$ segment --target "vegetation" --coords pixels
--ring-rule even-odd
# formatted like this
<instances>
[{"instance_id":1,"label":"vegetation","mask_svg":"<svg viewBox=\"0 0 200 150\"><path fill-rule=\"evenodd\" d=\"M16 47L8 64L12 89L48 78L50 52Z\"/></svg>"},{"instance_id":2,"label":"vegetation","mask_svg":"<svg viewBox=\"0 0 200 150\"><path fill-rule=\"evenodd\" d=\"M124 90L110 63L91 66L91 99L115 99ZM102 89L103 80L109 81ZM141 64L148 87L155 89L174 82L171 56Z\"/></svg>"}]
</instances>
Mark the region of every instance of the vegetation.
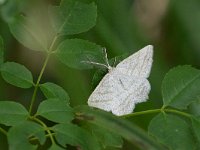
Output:
<instances>
[{"instance_id":1,"label":"vegetation","mask_svg":"<svg viewBox=\"0 0 200 150\"><path fill-rule=\"evenodd\" d=\"M168 149L175 150L179 149L184 150L199 149L200 141L200 100L200 72L199 68L200 64L199 25L199 2L194 0L189 3L185 0L165 1L161 4L154 0L150 2L129 0L124 1L118 0L65 0L59 1L23 0L0 0L0 70L1 74L0 83L0 147L4 149L18 150L47 149L53 150L68 149L97 150L104 149L110 150L119 149L150 149L155 150ZM104 111L87 106L87 98L106 72L107 71L82 61L89 60L94 62L105 63L102 49L106 47L110 57L111 65L115 57L119 61L148 44L154 45L154 62L150 80L152 88L148 102L137 105L133 113L120 117Z\"/></svg>"}]
</instances>

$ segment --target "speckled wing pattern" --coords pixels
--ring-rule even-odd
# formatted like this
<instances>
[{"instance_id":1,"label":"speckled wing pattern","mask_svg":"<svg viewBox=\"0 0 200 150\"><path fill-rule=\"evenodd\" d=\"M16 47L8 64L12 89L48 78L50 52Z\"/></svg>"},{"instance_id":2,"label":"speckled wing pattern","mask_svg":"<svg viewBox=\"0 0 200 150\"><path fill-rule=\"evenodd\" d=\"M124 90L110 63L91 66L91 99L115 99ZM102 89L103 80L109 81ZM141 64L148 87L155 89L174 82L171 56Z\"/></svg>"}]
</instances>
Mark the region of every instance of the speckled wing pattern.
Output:
<instances>
[{"instance_id":1,"label":"speckled wing pattern","mask_svg":"<svg viewBox=\"0 0 200 150\"><path fill-rule=\"evenodd\" d=\"M149 76L151 70L153 59L152 60L153 54L153 46L149 45L142 49L125 59L121 62L114 68L110 69L109 71L103 78L90 96L88 100L88 105L94 107L102 109L106 111L110 111L114 114L118 116L126 115L131 113L135 107L135 104L139 103L144 102L148 99L148 95L150 91L151 87L149 82L147 79Z\"/></svg>"}]
</instances>

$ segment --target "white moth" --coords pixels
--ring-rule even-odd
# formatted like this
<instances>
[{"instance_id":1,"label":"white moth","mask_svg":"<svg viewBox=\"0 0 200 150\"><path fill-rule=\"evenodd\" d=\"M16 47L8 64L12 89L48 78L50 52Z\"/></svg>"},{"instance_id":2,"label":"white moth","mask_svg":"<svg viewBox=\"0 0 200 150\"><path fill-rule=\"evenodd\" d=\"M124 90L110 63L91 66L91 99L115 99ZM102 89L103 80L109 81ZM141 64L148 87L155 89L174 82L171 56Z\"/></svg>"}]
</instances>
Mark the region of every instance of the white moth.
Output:
<instances>
[{"instance_id":1,"label":"white moth","mask_svg":"<svg viewBox=\"0 0 200 150\"><path fill-rule=\"evenodd\" d=\"M118 64L115 68L109 66L108 61L107 62L108 73L105 75L96 88L90 96L88 100L88 105L94 107L107 111L111 111L114 115L120 116L132 113L135 107L135 104L139 103L144 102L148 99L148 95L150 91L151 87L149 82L147 79L149 76L151 70L153 59L152 60L153 54L153 46L149 45L128 57ZM107 54L106 57L107 59Z\"/></svg>"}]
</instances>

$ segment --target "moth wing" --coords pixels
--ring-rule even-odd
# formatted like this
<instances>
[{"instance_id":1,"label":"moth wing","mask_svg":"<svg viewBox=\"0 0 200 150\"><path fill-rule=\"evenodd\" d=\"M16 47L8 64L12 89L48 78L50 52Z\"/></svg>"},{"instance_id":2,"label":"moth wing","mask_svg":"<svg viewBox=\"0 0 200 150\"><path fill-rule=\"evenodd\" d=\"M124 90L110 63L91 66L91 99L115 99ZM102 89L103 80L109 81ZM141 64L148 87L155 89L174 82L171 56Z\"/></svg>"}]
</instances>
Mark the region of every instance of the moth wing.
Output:
<instances>
[{"instance_id":1,"label":"moth wing","mask_svg":"<svg viewBox=\"0 0 200 150\"><path fill-rule=\"evenodd\" d=\"M117 96L113 94L117 93L115 92L115 88L117 84L116 81L112 75L113 74L107 73L103 78L95 89L90 96L88 100L88 105L94 107L102 109L106 111L110 111L112 110L114 97L116 97Z\"/></svg>"},{"instance_id":2,"label":"moth wing","mask_svg":"<svg viewBox=\"0 0 200 150\"><path fill-rule=\"evenodd\" d=\"M125 59L116 66L116 70L119 72L121 72L127 75L132 75L138 77L144 78L148 78L151 70L153 59L152 60L153 54L153 47L152 45L148 45L137 52L133 54L127 58Z\"/></svg>"},{"instance_id":3,"label":"moth wing","mask_svg":"<svg viewBox=\"0 0 200 150\"><path fill-rule=\"evenodd\" d=\"M121 84L121 89L124 89L122 90L121 90L119 95L115 97L115 99L113 102L112 113L118 116L120 116L132 113L135 107L135 104L139 103L144 102L148 99L148 95L150 91L151 87L149 82L148 80L144 78L140 78L130 77L126 78L122 77L120 80Z\"/></svg>"}]
</instances>

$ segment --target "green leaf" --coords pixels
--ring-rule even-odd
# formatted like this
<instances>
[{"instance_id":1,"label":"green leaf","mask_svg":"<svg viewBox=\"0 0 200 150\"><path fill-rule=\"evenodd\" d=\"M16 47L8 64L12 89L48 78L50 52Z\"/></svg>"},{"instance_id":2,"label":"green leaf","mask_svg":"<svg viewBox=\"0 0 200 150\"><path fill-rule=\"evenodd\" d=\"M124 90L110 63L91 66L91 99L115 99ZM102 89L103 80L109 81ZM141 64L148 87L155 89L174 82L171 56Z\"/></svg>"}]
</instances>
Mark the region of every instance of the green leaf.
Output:
<instances>
[{"instance_id":1,"label":"green leaf","mask_svg":"<svg viewBox=\"0 0 200 150\"><path fill-rule=\"evenodd\" d=\"M159 114L151 120L151 121L148 128L149 133L156 138L158 142L165 144L166 146L172 150L184 150L195 149L196 144L192 133L190 129L190 127L185 121L180 118L176 116L161 113Z\"/></svg>"},{"instance_id":2,"label":"green leaf","mask_svg":"<svg viewBox=\"0 0 200 150\"><path fill-rule=\"evenodd\" d=\"M14 62L7 62L3 64L2 64L0 69L3 79L7 82L15 86L22 88L29 88L33 86L33 78L31 72L24 66Z\"/></svg>"},{"instance_id":3,"label":"green leaf","mask_svg":"<svg viewBox=\"0 0 200 150\"><path fill-rule=\"evenodd\" d=\"M192 122L192 127L194 132L193 132L196 137L197 140L200 145L200 118L198 117L193 117L191 118Z\"/></svg>"},{"instance_id":4,"label":"green leaf","mask_svg":"<svg viewBox=\"0 0 200 150\"><path fill-rule=\"evenodd\" d=\"M4 61L4 49L3 40L1 36L0 37L0 66Z\"/></svg>"},{"instance_id":5,"label":"green leaf","mask_svg":"<svg viewBox=\"0 0 200 150\"><path fill-rule=\"evenodd\" d=\"M45 96L45 97L49 99L52 98L56 98L60 100L65 101L66 101L68 104L70 99L66 91L61 87L56 84L48 82L47 83L41 84L40 85L41 90Z\"/></svg>"},{"instance_id":6,"label":"green leaf","mask_svg":"<svg viewBox=\"0 0 200 150\"><path fill-rule=\"evenodd\" d=\"M27 8L28 2L27 0L11 0L13 1L7 0L3 0L7 2L5 3L1 6L1 7L0 11L2 19L4 19L4 21L8 23L13 21L15 18L15 16L21 12L24 12L25 8Z\"/></svg>"},{"instance_id":7,"label":"green leaf","mask_svg":"<svg viewBox=\"0 0 200 150\"><path fill-rule=\"evenodd\" d=\"M29 115L27 110L20 104L15 102L9 101L0 101L0 124L3 124L9 126L13 126L19 124L24 121L27 120L27 119Z\"/></svg>"},{"instance_id":8,"label":"green leaf","mask_svg":"<svg viewBox=\"0 0 200 150\"><path fill-rule=\"evenodd\" d=\"M22 44L26 47L32 50L39 51L47 51L48 46L47 42L47 38L43 35L45 35L43 30L42 30L40 26L38 26L37 22L35 22L32 18L32 20L25 17L21 15L22 16L17 16L13 21L9 23L9 27L11 32L16 39Z\"/></svg>"},{"instance_id":9,"label":"green leaf","mask_svg":"<svg viewBox=\"0 0 200 150\"><path fill-rule=\"evenodd\" d=\"M41 102L38 108L37 115L39 115L49 120L59 123L67 123L74 119L74 115L73 110L72 108L68 106L68 104L63 101L61 101L58 99L49 99L42 102Z\"/></svg>"},{"instance_id":10,"label":"green leaf","mask_svg":"<svg viewBox=\"0 0 200 150\"><path fill-rule=\"evenodd\" d=\"M70 39L62 42L58 47L56 54L59 60L66 65L73 68L80 69L89 69L93 67L93 65L83 61L89 61L93 62L104 63L103 57L104 58L101 46L95 44L84 40L78 39Z\"/></svg>"},{"instance_id":11,"label":"green leaf","mask_svg":"<svg viewBox=\"0 0 200 150\"><path fill-rule=\"evenodd\" d=\"M40 143L40 144L44 144L46 138L45 135L44 129L39 125L33 122L29 122L27 121L11 128L8 133L8 138L9 150L28 150L35 150L37 147L37 145L33 145L29 142L31 138L37 138Z\"/></svg>"},{"instance_id":12,"label":"green leaf","mask_svg":"<svg viewBox=\"0 0 200 150\"><path fill-rule=\"evenodd\" d=\"M110 147L122 148L123 144L123 140L122 137L115 133L111 132L110 131L96 125L95 124L87 123L84 127L91 132L91 134L95 137L96 137L103 147L103 148Z\"/></svg>"},{"instance_id":13,"label":"green leaf","mask_svg":"<svg viewBox=\"0 0 200 150\"><path fill-rule=\"evenodd\" d=\"M200 99L198 100L193 102L189 105L188 109L189 113L195 116L200 116Z\"/></svg>"},{"instance_id":14,"label":"green leaf","mask_svg":"<svg viewBox=\"0 0 200 150\"><path fill-rule=\"evenodd\" d=\"M71 124L57 124L59 125L55 125L52 129L54 130L56 139L58 143L65 147L67 143L73 146L80 146L82 150L100 150L100 147L98 143L95 138L94 138L85 130L75 125Z\"/></svg>"},{"instance_id":15,"label":"green leaf","mask_svg":"<svg viewBox=\"0 0 200 150\"><path fill-rule=\"evenodd\" d=\"M64 149L55 144L54 144L47 150L64 150Z\"/></svg>"},{"instance_id":16,"label":"green leaf","mask_svg":"<svg viewBox=\"0 0 200 150\"><path fill-rule=\"evenodd\" d=\"M61 35L69 35L76 34L84 32L88 30L94 26L96 22L97 13L97 9L95 4L93 3L88 4L80 2L81 1L75 0L62 0L60 6L51 6L49 10L50 18L51 16L53 26L56 32Z\"/></svg>"},{"instance_id":17,"label":"green leaf","mask_svg":"<svg viewBox=\"0 0 200 150\"><path fill-rule=\"evenodd\" d=\"M186 109L188 105L194 101L199 99L200 95L199 84L200 86L200 70L198 70L189 66L180 66L170 70L166 75L163 81L162 86L162 92L164 104L165 108L167 106L171 106L180 109Z\"/></svg>"},{"instance_id":18,"label":"green leaf","mask_svg":"<svg viewBox=\"0 0 200 150\"><path fill-rule=\"evenodd\" d=\"M155 150L161 150L164 148L159 144L157 143L152 139L142 130L134 124L129 122L128 121L113 115L107 112L100 110L96 110L91 108L87 106L79 106L75 108L77 117L76 118L80 120L84 120L104 128L109 131L117 134L122 136L124 138L129 141L133 144L136 145L142 149Z\"/></svg>"}]
</instances>

